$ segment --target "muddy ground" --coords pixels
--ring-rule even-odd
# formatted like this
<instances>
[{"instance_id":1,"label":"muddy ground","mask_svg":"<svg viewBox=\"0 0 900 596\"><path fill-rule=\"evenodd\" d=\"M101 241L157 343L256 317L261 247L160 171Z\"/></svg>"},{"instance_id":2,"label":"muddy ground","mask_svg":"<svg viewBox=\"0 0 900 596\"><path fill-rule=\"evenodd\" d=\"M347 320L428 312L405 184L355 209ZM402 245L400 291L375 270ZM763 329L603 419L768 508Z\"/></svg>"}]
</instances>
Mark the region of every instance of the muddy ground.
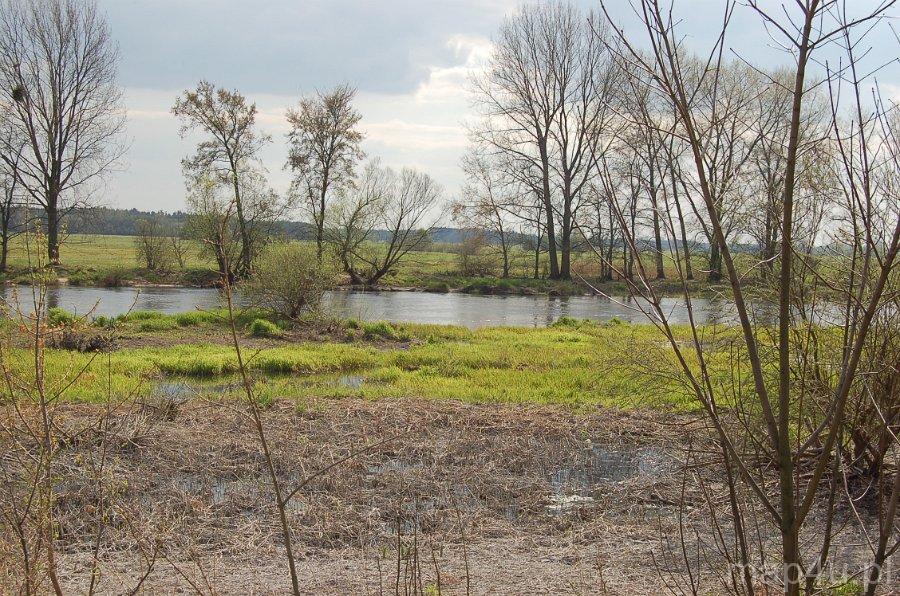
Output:
<instances>
[{"instance_id":1,"label":"muddy ground","mask_svg":"<svg viewBox=\"0 0 900 596\"><path fill-rule=\"evenodd\" d=\"M287 506L302 590L310 594L410 594L498 594L583 593L646 594L689 584L678 540L680 511L689 537L710 533L702 491L682 482L683 447L695 432L689 417L657 412L598 411L575 413L562 408L464 404L411 399L371 401L344 399L309 403L277 402L265 411L265 425L279 477L288 488L355 451L376 445L324 473L298 492ZM109 429L88 429L100 406L67 405L60 418L71 437L59 475L57 510L61 575L66 590L83 594L88 586L98 518L107 519L98 548L101 572L97 593L157 593L280 594L289 592L290 584L278 518L260 449L244 406L196 397L184 402L165 398L124 405L111 416ZM102 471L105 501L97 498L97 452L102 434L111 438ZM721 560L705 562L704 592L718 593Z\"/></svg>"}]
</instances>

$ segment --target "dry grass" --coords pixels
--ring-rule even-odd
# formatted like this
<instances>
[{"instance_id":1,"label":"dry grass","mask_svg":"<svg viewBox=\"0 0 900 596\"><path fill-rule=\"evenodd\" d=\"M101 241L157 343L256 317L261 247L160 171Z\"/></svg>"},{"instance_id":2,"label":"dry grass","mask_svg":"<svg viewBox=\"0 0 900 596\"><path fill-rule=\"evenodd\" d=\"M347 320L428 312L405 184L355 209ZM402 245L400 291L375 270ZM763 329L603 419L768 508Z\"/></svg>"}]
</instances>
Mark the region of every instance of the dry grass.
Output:
<instances>
[{"instance_id":1,"label":"dry grass","mask_svg":"<svg viewBox=\"0 0 900 596\"><path fill-rule=\"evenodd\" d=\"M471 594L570 593L644 594L656 592L665 580L684 575L677 538L679 504L686 505L691 527L704 531L703 499L692 486L683 495L679 463L689 430L687 417L646 410L623 411L600 409L578 413L560 407L467 404L432 400L366 400L349 398L306 402L276 401L264 410L264 421L280 479L288 487L367 445L377 445L335 467L308 484L288 507L302 585L308 594L438 594ZM202 396L172 395L128 404L112 415L107 438L110 452L104 478L108 514L102 542L99 593L128 593L150 569L141 586L141 593L285 593L290 589L276 514L257 441L251 432L244 407L232 400L210 400ZM83 464L102 442L96 430L73 437L59 460L57 496L61 574L69 591L83 592L90 579L91 548L97 523L95 481ZM102 408L95 404L63 404L58 416L64 427L83 428ZM708 564L709 581L715 582L716 567Z\"/></svg>"},{"instance_id":2,"label":"dry grass","mask_svg":"<svg viewBox=\"0 0 900 596\"><path fill-rule=\"evenodd\" d=\"M591 487L576 482L555 484L561 473L577 476L585 466L585 444L592 439L614 453L629 453L663 443L656 414L605 412L583 415L545 407L487 407L426 400L344 400L310 402L302 408L280 401L266 410L265 421L279 472L287 486L357 449L392 436L397 438L352 459L312 482L289 507L304 580L310 593L362 593L395 590L399 524L402 579L435 588L440 573L443 593L464 593L467 575L473 593L525 591L537 581L556 592L571 584L599 585L595 555L602 554L606 578L655 574L644 564L658 527L643 516L658 516L658 496L678 490L670 475L641 475L633 465L611 458L610 479ZM135 582L142 574L141 553L149 557L151 544L158 544L157 564L143 587L154 592L210 583L219 593L280 592L287 587L276 517L262 469L261 457L242 410L229 403L193 399L187 402L140 404L113 415L113 450L107 469L108 489L116 498L103 548L103 591ZM89 578L86 566L93 534L90 512L96 510L88 475L79 469L80 454L100 443L88 433L80 436L66 456L58 499L62 564L70 588L82 589ZM81 427L99 406L67 405L61 418ZM576 493L592 498L554 515L547 512L560 497ZM623 549L624 538L639 538Z\"/></svg>"}]
</instances>

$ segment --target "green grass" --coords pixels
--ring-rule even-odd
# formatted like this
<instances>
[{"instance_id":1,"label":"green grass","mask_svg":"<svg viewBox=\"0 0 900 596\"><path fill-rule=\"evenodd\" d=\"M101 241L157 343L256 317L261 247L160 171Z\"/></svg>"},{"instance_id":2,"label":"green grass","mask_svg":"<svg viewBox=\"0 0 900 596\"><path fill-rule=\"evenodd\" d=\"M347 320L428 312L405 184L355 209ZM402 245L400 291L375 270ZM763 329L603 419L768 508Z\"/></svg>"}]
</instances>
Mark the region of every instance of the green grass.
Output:
<instances>
[{"instance_id":1,"label":"green grass","mask_svg":"<svg viewBox=\"0 0 900 596\"><path fill-rule=\"evenodd\" d=\"M249 328L250 334L255 337L279 337L282 333L281 329L274 323L265 319L255 319L250 323Z\"/></svg>"},{"instance_id":2,"label":"green grass","mask_svg":"<svg viewBox=\"0 0 900 596\"><path fill-rule=\"evenodd\" d=\"M261 399L359 396L370 399L416 397L467 401L558 404L579 408L601 405L622 407L661 406L682 410L695 408L677 377L675 362L656 331L649 326L568 321L547 329L489 328L474 331L458 327L427 325L386 325L396 336L409 338L410 343L371 344L364 342L305 342L264 349L245 348L249 368L257 380L257 391ZM65 392L68 400L99 401L106 395L108 379L115 397L136 391L149 392L153 384L166 377L188 378L199 383L218 383L234 380L238 366L232 349L224 345L180 345L123 349L100 357L51 349L47 356L48 377L61 383L66 373L84 368L84 374ZM124 323L141 326L150 325L152 333L164 334L177 325L176 317L152 317ZM17 351L20 366L28 367L27 352ZM363 379L361 384L344 382L345 374ZM644 365L652 362L650 374Z\"/></svg>"},{"instance_id":3,"label":"green grass","mask_svg":"<svg viewBox=\"0 0 900 596\"><path fill-rule=\"evenodd\" d=\"M576 279L580 275L592 280L599 274L599 264L595 254L573 253L572 271L576 281L553 281L546 279L548 256L543 254L538 268L543 278L533 279L533 255L517 247L512 251L510 278L464 276L460 272L456 245L437 245L440 250L412 252L388 275L379 284L386 287L412 287L434 292L461 291L483 294L523 294L546 293L560 295L582 294L589 289ZM66 237L60 249L61 265L56 274L72 285L113 287L141 282L212 286L217 280L215 264L201 253L199 242L190 243L184 269L176 268L166 274L144 270L137 258L134 237L103 235L73 235ZM0 279L16 282L29 282L28 267L37 263L33 256L45 250L43 246L31 246L31 260L26 249L24 236L18 236L12 242L9 255L10 272ZM703 279L704 256L698 254L693 261L698 281L693 284L694 291L711 290ZM602 291L618 295L627 294L627 288L623 282L603 282ZM664 293L680 293L680 286L671 282L661 282L657 285ZM668 278L675 278L674 264L667 258L665 264Z\"/></svg>"}]
</instances>

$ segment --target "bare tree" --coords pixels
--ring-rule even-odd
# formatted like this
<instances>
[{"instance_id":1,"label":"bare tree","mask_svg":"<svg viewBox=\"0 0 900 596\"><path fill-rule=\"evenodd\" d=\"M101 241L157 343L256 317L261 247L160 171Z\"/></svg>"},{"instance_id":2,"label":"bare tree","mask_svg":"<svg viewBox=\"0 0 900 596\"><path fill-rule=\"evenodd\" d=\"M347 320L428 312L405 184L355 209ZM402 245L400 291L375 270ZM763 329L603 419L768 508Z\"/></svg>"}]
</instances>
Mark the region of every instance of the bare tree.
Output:
<instances>
[{"instance_id":1,"label":"bare tree","mask_svg":"<svg viewBox=\"0 0 900 596\"><path fill-rule=\"evenodd\" d=\"M435 181L426 174L407 168L402 169L399 174L375 162L368 165L356 187L337 201L332 211L332 221L327 238L335 246L346 272L353 283L374 286L414 250L428 242L428 234L433 224L429 218L431 211L438 206L442 191ZM379 236L383 236L385 242L378 242Z\"/></svg>"},{"instance_id":2,"label":"bare tree","mask_svg":"<svg viewBox=\"0 0 900 596\"><path fill-rule=\"evenodd\" d=\"M294 192L304 196L316 230L317 256L321 262L323 249L325 217L328 198L336 188L352 181L356 163L365 156L359 147L364 135L356 128L362 117L352 106L356 90L344 84L328 92L301 99L297 108L288 111L287 118L291 128L288 137L290 149L287 166L296 174L292 186Z\"/></svg>"},{"instance_id":3,"label":"bare tree","mask_svg":"<svg viewBox=\"0 0 900 596\"><path fill-rule=\"evenodd\" d=\"M4 0L0 13L0 102L11 114L10 121L14 134L1 140L0 154L6 160L12 159L18 144L24 142L26 146L16 169L23 190L45 211L47 227L47 245L50 264L59 264L59 229L61 220L67 212L89 200L95 185L123 154L125 147L118 141L125 122L120 90L116 84L118 53L105 20L92 0Z\"/></svg>"},{"instance_id":4,"label":"bare tree","mask_svg":"<svg viewBox=\"0 0 900 596\"><path fill-rule=\"evenodd\" d=\"M256 132L256 106L238 92L215 87L208 82L202 80L194 91L185 91L176 101L172 111L182 122L181 131L182 137L194 130L200 130L208 137L199 143L194 156L182 161L187 176L197 176L200 172L217 178L230 186L241 242L239 258L235 262L235 274L246 275L251 271L254 246L243 194L245 179L254 170L259 158L259 151L272 139L267 135Z\"/></svg>"},{"instance_id":5,"label":"bare tree","mask_svg":"<svg viewBox=\"0 0 900 596\"><path fill-rule=\"evenodd\" d=\"M173 255L177 262L180 269L185 269L187 262L187 258L191 250L191 246L183 228L180 226L169 231L169 246Z\"/></svg>"},{"instance_id":6,"label":"bare tree","mask_svg":"<svg viewBox=\"0 0 900 596\"><path fill-rule=\"evenodd\" d=\"M602 154L613 137L606 128L616 121L609 96L616 90L617 69L601 35L592 35L590 30L600 33L603 28L594 14L584 14L572 4L553 3L546 5L526 5L504 23L495 42L495 51L486 74L475 82L477 102L484 116L483 124L472 132L475 140L489 151L504 154L509 161L523 163L516 169L536 173L534 189L543 204L550 265L550 277L568 279L571 275L572 236L580 208L589 203L583 195L597 171L597 155Z\"/></svg>"},{"instance_id":7,"label":"bare tree","mask_svg":"<svg viewBox=\"0 0 900 596\"><path fill-rule=\"evenodd\" d=\"M19 180L17 171L21 156L21 151L25 146L19 146L19 153L15 154L10 158L0 161L0 202L0 272L6 272L9 250L12 239L24 231L27 208L23 203L19 186Z\"/></svg>"},{"instance_id":8,"label":"bare tree","mask_svg":"<svg viewBox=\"0 0 900 596\"><path fill-rule=\"evenodd\" d=\"M152 218L141 219L136 222L137 234L135 238L135 245L138 261L147 269L154 272L165 271L170 267L172 254L163 224L157 216Z\"/></svg>"},{"instance_id":9,"label":"bare tree","mask_svg":"<svg viewBox=\"0 0 900 596\"><path fill-rule=\"evenodd\" d=\"M554 279L560 276L559 261L557 250L556 225L552 200L551 131L560 108L558 89L553 79L561 34L554 22L555 5L546 9L536 6L525 6L504 22L494 42L495 50L485 77L473 81L478 104L485 118L484 126L472 132L478 141L523 163L521 170L537 173L536 192L543 206L544 228L547 237L550 275Z\"/></svg>"},{"instance_id":10,"label":"bare tree","mask_svg":"<svg viewBox=\"0 0 900 596\"><path fill-rule=\"evenodd\" d=\"M186 223L185 233L199 242L201 255L211 256L215 260L220 275L229 279L234 279L236 275L234 268L240 257L242 248L240 228L237 224L232 201L223 195L220 184L208 177L200 176L189 180L187 204L190 215Z\"/></svg>"},{"instance_id":11,"label":"bare tree","mask_svg":"<svg viewBox=\"0 0 900 596\"><path fill-rule=\"evenodd\" d=\"M891 2L881 2L853 18L845 12L856 8L843 3L802 0L768 11L752 0L748 4L780 44L791 52L795 65L789 84L789 116L783 156L780 208L774 216L780 240L775 266L777 316L773 324L754 315L743 276L730 249L723 199L736 190L735 182L760 136L755 130L762 115L751 109L764 85L748 88L742 84L752 75L724 62L726 32L736 3L726 2L722 30L708 55L699 63L680 52L677 16L658 0L640 0L635 9L652 54L645 56L617 26L623 60L651 79L655 92L669 99L677 110L678 134L688 145L693 166L690 176L699 202L693 206L720 257L734 303L740 336L731 365L733 378L747 378L749 386L722 386L708 371L710 335L695 320L687 284L683 293L692 319L687 343L680 340L650 282L645 265L638 255L632 292L645 300L638 306L663 333L685 381L702 408L712 433L727 491L728 517L735 540L719 541L718 552L731 563L726 584L731 591L750 594L760 591L755 582L773 582L788 595L813 592L831 553L838 525L833 521L841 480L856 472L846 458L844 429L849 404L857 393L876 391L863 357L872 342L873 320L894 308L898 252L900 248L900 218L894 184L871 184L881 164L889 164L887 178L897 176L896 125L880 101L869 112L863 108L855 51L863 34L880 23ZM805 101L813 84L807 69L815 65L813 55L827 44L841 48L845 58L838 73L826 69L826 82L833 89L846 82L850 93L832 93L833 140L839 147L845 206L829 227L817 228L818 212L812 213L803 237L797 237L798 197L804 153L811 149L802 137ZM895 518L899 487L896 483L878 520L878 538L872 545L873 561L867 576L867 591L874 594L887 554L898 548ZM753 555L753 538L769 523L780 539L779 569L759 580L749 570L767 556L761 542ZM818 267L809 239L825 234L848 240L835 278L831 267ZM838 295L842 303L836 344L825 340L822 329L823 295ZM810 540L799 540L817 503L825 518L824 528ZM632 245L638 240L619 215L621 232ZM667 220L665 230L671 239L675 236L674 224ZM725 402L734 415L724 413Z\"/></svg>"},{"instance_id":12,"label":"bare tree","mask_svg":"<svg viewBox=\"0 0 900 596\"><path fill-rule=\"evenodd\" d=\"M509 189L509 183L503 180L502 173L497 170L487 157L473 153L464 157L462 166L469 182L462 191L462 198L452 204L451 209L454 221L466 228L473 228L477 231L486 232L493 238L484 238L488 246L494 243L498 247L502 261L502 278L510 277L510 253L512 241L511 236L510 210L513 202L510 192L515 192L516 188Z\"/></svg>"}]
</instances>

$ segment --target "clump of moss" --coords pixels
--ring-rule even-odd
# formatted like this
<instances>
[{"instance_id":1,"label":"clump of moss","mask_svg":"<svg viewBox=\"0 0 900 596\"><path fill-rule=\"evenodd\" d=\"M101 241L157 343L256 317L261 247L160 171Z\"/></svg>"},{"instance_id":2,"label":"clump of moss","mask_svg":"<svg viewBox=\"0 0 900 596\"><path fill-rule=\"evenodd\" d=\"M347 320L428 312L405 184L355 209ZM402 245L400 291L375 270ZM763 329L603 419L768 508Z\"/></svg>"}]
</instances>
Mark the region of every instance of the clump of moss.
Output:
<instances>
[{"instance_id":1,"label":"clump of moss","mask_svg":"<svg viewBox=\"0 0 900 596\"><path fill-rule=\"evenodd\" d=\"M176 324L181 327L193 327L198 326L204 323L213 323L220 320L215 313L199 311L192 311L177 314L175 317Z\"/></svg>"},{"instance_id":2,"label":"clump of moss","mask_svg":"<svg viewBox=\"0 0 900 596\"><path fill-rule=\"evenodd\" d=\"M138 330L142 332L149 332L168 331L176 328L177 324L175 320L171 318L150 318L139 321Z\"/></svg>"}]
</instances>

